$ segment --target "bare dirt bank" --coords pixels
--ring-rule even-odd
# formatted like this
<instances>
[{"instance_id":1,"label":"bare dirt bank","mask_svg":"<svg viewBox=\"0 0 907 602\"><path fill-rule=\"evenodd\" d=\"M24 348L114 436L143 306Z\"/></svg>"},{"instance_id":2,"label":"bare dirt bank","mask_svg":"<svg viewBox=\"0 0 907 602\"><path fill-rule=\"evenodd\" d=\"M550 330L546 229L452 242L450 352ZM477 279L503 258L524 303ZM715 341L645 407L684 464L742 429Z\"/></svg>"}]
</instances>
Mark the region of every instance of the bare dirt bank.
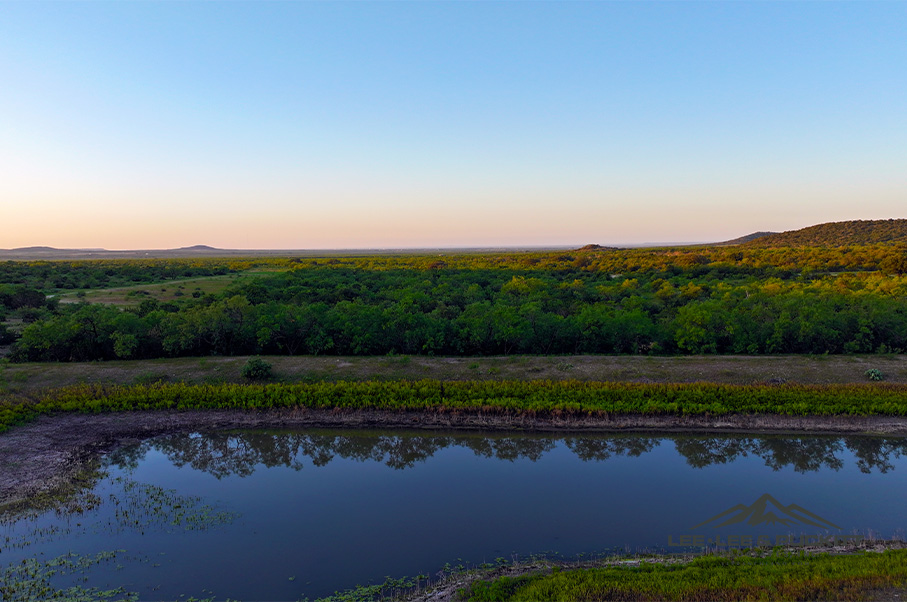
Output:
<instances>
[{"instance_id":1,"label":"bare dirt bank","mask_svg":"<svg viewBox=\"0 0 907 602\"><path fill-rule=\"evenodd\" d=\"M30 424L15 428L0 436L0 513L28 505L35 498L64 490L102 455L120 445L163 434L204 430L307 427L453 429L511 431L679 432L857 434L907 436L907 417L795 417L764 415L737 415L725 417L613 415L607 418L597 417L565 418L447 413L312 410L299 408L264 411L166 411L99 414L63 414L42 417Z\"/></svg>"}]
</instances>

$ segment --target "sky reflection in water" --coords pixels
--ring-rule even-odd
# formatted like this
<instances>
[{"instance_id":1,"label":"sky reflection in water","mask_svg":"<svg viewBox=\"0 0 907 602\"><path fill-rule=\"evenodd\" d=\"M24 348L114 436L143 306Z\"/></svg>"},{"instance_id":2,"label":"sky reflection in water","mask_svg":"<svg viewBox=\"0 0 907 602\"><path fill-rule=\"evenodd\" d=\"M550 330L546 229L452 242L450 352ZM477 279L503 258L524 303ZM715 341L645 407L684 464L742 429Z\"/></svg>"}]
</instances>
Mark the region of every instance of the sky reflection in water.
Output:
<instances>
[{"instance_id":1,"label":"sky reflection in water","mask_svg":"<svg viewBox=\"0 0 907 602\"><path fill-rule=\"evenodd\" d=\"M321 430L282 432L248 431L166 436L123 449L108 459L107 474L94 489L101 505L73 520L47 516L6 529L20 535L37 526L59 531L24 549L5 550L1 563L44 553L48 557L71 550L90 555L102 550L125 549L132 560L119 561L120 567L100 566L90 570L90 583L122 585L146 598L211 595L241 599L287 599L310 598L393 576L436 573L446 563L480 563L544 552L569 556L618 550L665 549L685 536L719 537L873 533L883 536L903 535L907 439L856 437L655 436L631 435L505 435ZM825 521L825 529L795 521L783 508L794 504ZM781 506L751 506L767 493ZM741 507L715 522L693 527L735 506ZM743 519L722 529L712 526L731 517ZM133 508L127 520L122 520L123 508Z\"/></svg>"}]
</instances>

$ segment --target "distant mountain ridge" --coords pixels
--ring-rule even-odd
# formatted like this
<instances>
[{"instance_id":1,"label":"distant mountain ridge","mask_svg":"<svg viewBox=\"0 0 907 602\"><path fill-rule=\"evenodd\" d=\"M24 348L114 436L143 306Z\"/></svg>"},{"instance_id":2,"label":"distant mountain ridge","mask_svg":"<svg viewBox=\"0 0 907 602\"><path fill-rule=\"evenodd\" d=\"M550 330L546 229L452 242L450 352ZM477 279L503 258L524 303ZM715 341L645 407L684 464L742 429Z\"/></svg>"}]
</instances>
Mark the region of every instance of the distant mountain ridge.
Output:
<instances>
[{"instance_id":1,"label":"distant mountain ridge","mask_svg":"<svg viewBox=\"0 0 907 602\"><path fill-rule=\"evenodd\" d=\"M205 245L194 245L194 246L171 249L137 250L109 250L101 248L88 248L64 249L45 246L34 246L9 249L0 249L0 260L61 260L159 258L235 255L240 252L219 249Z\"/></svg>"},{"instance_id":2,"label":"distant mountain ridge","mask_svg":"<svg viewBox=\"0 0 907 602\"><path fill-rule=\"evenodd\" d=\"M907 243L907 219L888 219L886 220L856 220L825 223L796 230L779 233L765 233L759 232L720 244L726 245L739 244L750 246L774 247L791 246L838 246L886 243Z\"/></svg>"},{"instance_id":3,"label":"distant mountain ridge","mask_svg":"<svg viewBox=\"0 0 907 602\"><path fill-rule=\"evenodd\" d=\"M56 260L204 257L293 256L310 256L332 254L378 254L404 252L433 252L441 250L451 252L459 249L426 248L422 249L319 249L279 250L223 249L201 244L191 246L169 249L133 250L108 250L100 248L63 249L46 246L33 246L10 249L0 249L0 260ZM852 245L889 243L894 244L907 244L907 219L889 219L885 220L856 220L825 223L786 232L756 232L735 239L704 246L789 247L834 247ZM622 248L589 244L575 251L616 251ZM463 247L463 251L505 252L517 250L514 247L480 249ZM553 250L549 247L538 247L538 250ZM687 246L691 243L675 243L680 246ZM520 250L537 250L534 248L528 247Z\"/></svg>"},{"instance_id":4,"label":"distant mountain ridge","mask_svg":"<svg viewBox=\"0 0 907 602\"><path fill-rule=\"evenodd\" d=\"M63 249L44 246L23 247L12 249L0 249L0 261L69 261L92 260L141 259L212 258L287 257L328 257L374 255L459 253L497 253L543 251L552 251L552 247L473 247L451 248L447 247L405 248L343 249L231 249L217 248L206 245L195 245L181 248L165 249L110 250L99 248Z\"/></svg>"}]
</instances>

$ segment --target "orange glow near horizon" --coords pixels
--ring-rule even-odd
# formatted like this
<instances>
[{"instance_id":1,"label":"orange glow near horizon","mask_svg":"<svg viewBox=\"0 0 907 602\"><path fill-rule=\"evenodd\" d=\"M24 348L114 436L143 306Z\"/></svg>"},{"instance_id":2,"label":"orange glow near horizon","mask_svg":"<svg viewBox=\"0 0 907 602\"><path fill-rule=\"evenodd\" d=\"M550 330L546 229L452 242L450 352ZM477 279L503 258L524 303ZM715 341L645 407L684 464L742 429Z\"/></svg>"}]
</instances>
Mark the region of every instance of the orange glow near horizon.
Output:
<instances>
[{"instance_id":1,"label":"orange glow near horizon","mask_svg":"<svg viewBox=\"0 0 907 602\"><path fill-rule=\"evenodd\" d=\"M75 202L26 202L13 204L4 211L7 223L16 225L0 235L0 248L47 246L62 248L161 249L203 244L226 249L314 249L484 247L513 246L568 246L592 243L614 245L665 242L717 242L761 230L785 231L827 221L897 218L896 199L887 200L891 213L867 215L851 204L847 189L820 194L824 211L816 212L812 202L797 202L806 192L775 196L769 191L733 192L738 202L734 207L721 202L725 195L657 194L617 199L575 198L565 201L504 199L496 203L480 194L461 194L462 201L436 197L431 203L399 202L394 207L380 199L370 203L339 200L332 205L347 203L348 208L287 200L258 201L234 199L219 203L171 198L168 203L145 202L128 204L96 197Z\"/></svg>"}]
</instances>

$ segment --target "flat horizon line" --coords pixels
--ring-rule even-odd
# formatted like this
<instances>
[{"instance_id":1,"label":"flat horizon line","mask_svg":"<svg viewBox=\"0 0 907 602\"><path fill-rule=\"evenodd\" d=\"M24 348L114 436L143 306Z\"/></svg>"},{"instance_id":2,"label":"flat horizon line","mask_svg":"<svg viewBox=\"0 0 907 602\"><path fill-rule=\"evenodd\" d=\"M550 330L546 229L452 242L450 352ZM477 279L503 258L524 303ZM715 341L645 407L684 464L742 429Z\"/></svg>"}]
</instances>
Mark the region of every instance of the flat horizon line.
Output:
<instances>
[{"instance_id":1,"label":"flat horizon line","mask_svg":"<svg viewBox=\"0 0 907 602\"><path fill-rule=\"evenodd\" d=\"M617 243L602 244L598 243L586 243L547 245L540 244L510 245L497 245L403 246L341 247L301 248L297 247L275 248L267 248L215 247L207 245L195 245L183 247L155 248L110 249L101 247L56 247L41 245L11 248L0 248L0 253L35 252L123 253L164 252L196 252L200 253L221 251L238 252L355 252L425 251L496 250L518 250L522 249L535 250L576 250L588 244L595 244L604 248L637 248L667 246L685 246L715 244L720 244L720 241L673 241L667 242Z\"/></svg>"}]
</instances>

